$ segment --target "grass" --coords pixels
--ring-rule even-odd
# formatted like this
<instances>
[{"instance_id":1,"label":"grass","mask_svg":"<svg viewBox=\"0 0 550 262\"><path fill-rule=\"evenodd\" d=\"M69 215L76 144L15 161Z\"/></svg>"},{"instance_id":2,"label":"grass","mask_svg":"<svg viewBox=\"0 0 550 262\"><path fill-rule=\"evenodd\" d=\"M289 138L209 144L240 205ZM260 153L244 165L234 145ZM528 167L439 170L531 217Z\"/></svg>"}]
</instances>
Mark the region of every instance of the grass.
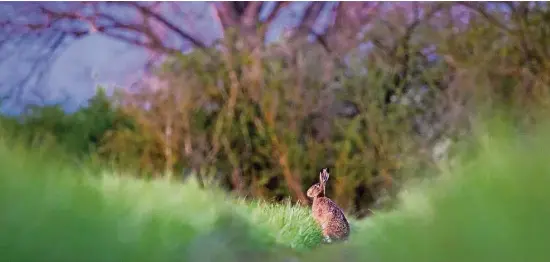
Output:
<instances>
[{"instance_id":1,"label":"grass","mask_svg":"<svg viewBox=\"0 0 550 262\"><path fill-rule=\"evenodd\" d=\"M350 242L342 245L319 246L320 234L310 216L309 210L288 204L278 205L260 202L249 203L229 197L221 192L200 190L192 183L182 185L161 181L145 181L107 174L100 176L86 176L79 170L65 165L46 152L33 152L0 143L0 209L0 257L7 261L294 261L496 261L546 261L550 258L545 249L550 240L550 190L550 165L544 149L550 148L549 128L543 128L528 135L518 136L508 129L499 126L498 131L482 137L482 147L468 153L469 162L439 176L437 180L411 185L403 191L401 204L394 211L377 214L369 219L353 223Z\"/></svg>"},{"instance_id":2,"label":"grass","mask_svg":"<svg viewBox=\"0 0 550 262\"><path fill-rule=\"evenodd\" d=\"M480 142L481 147L467 156L469 162L453 169L450 173L439 176L437 180L409 186L402 194L403 199L400 206L394 211L383 214L378 214L362 225L360 234L356 234L350 246L324 252L314 255L322 258L331 255L335 257L345 255L356 261L508 261L548 261L550 257L547 251L547 245L550 241L550 200L550 163L545 152L550 146L550 138L547 126L527 135L515 134L515 131L500 124L488 134L481 137Z\"/></svg>"},{"instance_id":3,"label":"grass","mask_svg":"<svg viewBox=\"0 0 550 262\"><path fill-rule=\"evenodd\" d=\"M321 237L307 209L289 205L275 205L261 202L249 203L229 197L221 192L200 190L193 182L182 185L160 180L152 182L107 174L102 175L82 174L83 170L78 170L55 161L55 157L44 152L33 152L0 143L0 164L2 168L0 175L0 206L2 215L0 219L0 257L9 261L237 261L266 260L266 256L278 259L278 254L298 252L309 249L318 244Z\"/></svg>"}]
</instances>

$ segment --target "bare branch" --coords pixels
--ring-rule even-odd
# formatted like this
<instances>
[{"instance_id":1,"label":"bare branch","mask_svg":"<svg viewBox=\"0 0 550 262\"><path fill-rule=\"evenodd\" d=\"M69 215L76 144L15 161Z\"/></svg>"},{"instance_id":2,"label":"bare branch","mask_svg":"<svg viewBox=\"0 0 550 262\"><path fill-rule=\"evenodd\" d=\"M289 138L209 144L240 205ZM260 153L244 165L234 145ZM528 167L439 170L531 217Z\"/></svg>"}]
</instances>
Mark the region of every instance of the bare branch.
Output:
<instances>
[{"instance_id":1,"label":"bare branch","mask_svg":"<svg viewBox=\"0 0 550 262\"><path fill-rule=\"evenodd\" d=\"M229 27L236 25L238 20L238 15L231 5L231 2L221 2L223 3L218 3L213 5L215 15L218 19L221 25L224 30L228 28Z\"/></svg>"},{"instance_id":2,"label":"bare branch","mask_svg":"<svg viewBox=\"0 0 550 262\"><path fill-rule=\"evenodd\" d=\"M279 14L283 8L288 6L291 3L288 1L279 1L277 2L276 2L274 7L273 9L265 20L264 23L266 24L270 24Z\"/></svg>"},{"instance_id":3,"label":"bare branch","mask_svg":"<svg viewBox=\"0 0 550 262\"><path fill-rule=\"evenodd\" d=\"M206 45L179 27L169 21L167 17L156 12L153 9L156 5L143 5L133 2L109 2L105 3L97 2L82 2L70 5L65 3L57 8L52 8L52 5L42 4L37 4L34 11L40 15L38 22L16 23L12 21L1 21L3 22L30 31L38 32L46 30L55 30L67 33L79 37L94 32L100 32L127 42L162 52L172 52L178 48L170 47L168 43L163 43L158 34L151 26L149 20L154 21L159 23L174 33L180 38L189 42L194 46L200 48L206 48ZM101 4L113 6L121 6L133 11L140 15L142 19L131 23L126 22L121 18L115 17L109 8L100 8ZM123 36L121 32L115 33L111 31L127 31L135 33L149 40L146 41L133 39L128 36ZM183 52L183 47L178 50Z\"/></svg>"},{"instance_id":4,"label":"bare branch","mask_svg":"<svg viewBox=\"0 0 550 262\"><path fill-rule=\"evenodd\" d=\"M328 27L322 36L331 48L333 52L344 53L356 47L359 42L358 35L372 20L376 16L374 15L380 6L380 3L362 2L341 2L333 11L333 18L334 22Z\"/></svg>"},{"instance_id":5,"label":"bare branch","mask_svg":"<svg viewBox=\"0 0 550 262\"><path fill-rule=\"evenodd\" d=\"M170 22L169 22L167 18L155 12L150 8L143 6L139 5L139 3L135 2L121 2L123 3L127 3L141 11L145 16L150 16L154 18L161 23L170 29L175 32L184 39L188 40L189 41L196 47L202 48L206 48L206 45L197 39Z\"/></svg>"},{"instance_id":6,"label":"bare branch","mask_svg":"<svg viewBox=\"0 0 550 262\"><path fill-rule=\"evenodd\" d=\"M259 15L261 10L262 4L263 3L258 1L254 1L252 2L248 2L242 16L240 20L242 20L240 22L247 27L254 27L257 22L258 24L259 20Z\"/></svg>"},{"instance_id":7,"label":"bare branch","mask_svg":"<svg viewBox=\"0 0 550 262\"><path fill-rule=\"evenodd\" d=\"M326 3L322 2L313 2L313 3L309 5L306 9L298 26L300 28L305 28L308 32L312 29L320 14L323 9L326 5Z\"/></svg>"},{"instance_id":8,"label":"bare branch","mask_svg":"<svg viewBox=\"0 0 550 262\"><path fill-rule=\"evenodd\" d=\"M330 47L321 34L315 32L314 27L316 22L320 16L323 9L327 6L327 2L313 2L308 5L305 9L303 14L295 29L289 32L288 37L292 39L297 39L313 35L318 43L328 52L330 53Z\"/></svg>"},{"instance_id":9,"label":"bare branch","mask_svg":"<svg viewBox=\"0 0 550 262\"><path fill-rule=\"evenodd\" d=\"M476 12L486 19L488 22L496 26L504 31L508 33L513 33L513 30L509 28L503 23L489 13L482 4L474 2L470 2L460 1L457 3L472 10ZM511 4L513 3L509 3L511 8L515 8Z\"/></svg>"}]
</instances>

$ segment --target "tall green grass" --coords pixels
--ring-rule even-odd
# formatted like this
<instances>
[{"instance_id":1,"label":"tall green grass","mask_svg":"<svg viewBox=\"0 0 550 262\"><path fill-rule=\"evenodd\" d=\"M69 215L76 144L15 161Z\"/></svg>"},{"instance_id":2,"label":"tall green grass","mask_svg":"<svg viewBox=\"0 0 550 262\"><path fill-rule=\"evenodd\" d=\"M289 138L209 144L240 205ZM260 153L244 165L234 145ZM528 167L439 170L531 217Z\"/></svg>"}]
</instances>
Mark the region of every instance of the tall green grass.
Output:
<instances>
[{"instance_id":1,"label":"tall green grass","mask_svg":"<svg viewBox=\"0 0 550 262\"><path fill-rule=\"evenodd\" d=\"M469 151L463 158L468 160L447 173L442 174L434 181L426 181L412 185L402 192L402 201L398 208L391 212L377 215L361 224L361 233L357 232L349 245L319 252L311 255L310 260L329 258L346 257L350 260L359 261L494 261L550 261L548 246L550 242L550 163L547 152L550 147L550 129L548 125L523 133L501 121L494 121L487 132L479 133L477 148Z\"/></svg>"},{"instance_id":2,"label":"tall green grass","mask_svg":"<svg viewBox=\"0 0 550 262\"><path fill-rule=\"evenodd\" d=\"M193 182L183 185L162 181L146 181L132 179L108 173L98 176L56 161L55 155L33 152L0 142L0 258L5 261L305 261L548 261L547 246L550 241L550 164L546 152L550 145L549 126L524 134L505 125L497 125L494 129L479 136L480 147L467 152L466 162L438 176L436 180L412 184L403 191L401 204L393 212L379 213L365 220L353 223L351 239L346 244L320 245L320 233L310 216L309 210L288 204L278 205L259 202L249 203L235 199L215 190L202 191Z\"/></svg>"},{"instance_id":3,"label":"tall green grass","mask_svg":"<svg viewBox=\"0 0 550 262\"><path fill-rule=\"evenodd\" d=\"M0 143L0 185L0 258L4 261L249 261L277 259L284 249L286 253L308 249L320 242L320 233L306 209L288 205L275 206L263 203L248 204L229 197L220 192L201 191L193 182L183 186L165 181L144 181L107 174L100 176L82 173L86 171L57 162L54 155L42 154Z\"/></svg>"}]
</instances>

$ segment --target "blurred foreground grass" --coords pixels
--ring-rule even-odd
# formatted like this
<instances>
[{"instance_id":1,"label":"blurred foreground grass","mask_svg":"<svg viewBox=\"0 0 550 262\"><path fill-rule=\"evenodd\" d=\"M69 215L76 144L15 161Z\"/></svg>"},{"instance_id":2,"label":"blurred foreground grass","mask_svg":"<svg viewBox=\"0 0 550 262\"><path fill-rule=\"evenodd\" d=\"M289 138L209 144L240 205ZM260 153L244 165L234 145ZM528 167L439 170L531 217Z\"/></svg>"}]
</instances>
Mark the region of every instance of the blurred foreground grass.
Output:
<instances>
[{"instance_id":1,"label":"blurred foreground grass","mask_svg":"<svg viewBox=\"0 0 550 262\"><path fill-rule=\"evenodd\" d=\"M468 163L438 176L437 181L424 181L408 187L402 193L403 200L396 210L386 213L378 213L369 219L354 223L352 237L347 244L318 247L320 235L309 215L309 210L288 205L277 205L239 201L214 191L202 192L192 182L185 185L173 184L166 181L144 181L108 175L96 176L81 175L82 171L59 163L52 154L34 152L0 143L1 186L0 195L0 260L6 261L286 261L290 258L308 261L546 261L550 259L546 247L550 240L550 190L550 164L546 152L550 145L550 129L546 127L523 136L503 125L497 125L491 134L480 135L481 147L467 153Z\"/></svg>"},{"instance_id":2,"label":"blurred foreground grass","mask_svg":"<svg viewBox=\"0 0 550 262\"><path fill-rule=\"evenodd\" d=\"M165 181L147 181L106 174L101 176L83 175L84 170L77 170L57 162L54 155L34 153L2 143L0 147L1 183L0 198L0 260L5 261L233 261L245 261L266 260L267 255L275 259L282 249L299 251L310 248L319 242L320 234L314 225L307 210L290 205L275 205L260 203L246 204L242 201L229 198L220 192L202 192L193 182L183 186Z\"/></svg>"}]
</instances>

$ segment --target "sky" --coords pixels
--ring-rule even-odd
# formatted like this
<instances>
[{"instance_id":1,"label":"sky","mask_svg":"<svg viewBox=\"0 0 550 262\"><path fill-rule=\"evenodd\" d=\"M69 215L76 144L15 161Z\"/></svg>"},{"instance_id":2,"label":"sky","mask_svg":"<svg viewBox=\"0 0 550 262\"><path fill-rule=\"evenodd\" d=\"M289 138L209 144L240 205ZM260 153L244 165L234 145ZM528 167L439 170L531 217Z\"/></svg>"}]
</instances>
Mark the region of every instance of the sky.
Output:
<instances>
[{"instance_id":1,"label":"sky","mask_svg":"<svg viewBox=\"0 0 550 262\"><path fill-rule=\"evenodd\" d=\"M48 103L59 102L68 94L71 99L65 105L67 109L73 109L80 105L93 95L97 86L101 85L110 88L116 86L124 88L140 79L143 75L143 70L151 55L148 50L99 34L93 34L71 41L59 41L58 34L51 34L47 33L33 38L26 38L22 43L15 39L9 44L0 45L0 95L15 87L24 87L24 101L38 101L34 91L38 91ZM173 24L180 25L186 32L191 32L194 37L208 43L221 36L221 30L212 17L212 9L208 2L190 2L164 3L160 12L166 15ZM285 28L297 22L307 2L293 2L290 7L285 9L270 27L267 37L268 41L277 40ZM0 2L0 19L13 19L14 6L26 8L41 4L37 2ZM132 19L132 15L119 7L114 8L104 2L101 8L106 9L124 19ZM315 30L319 31L320 27L327 22L328 13L326 9L317 24ZM22 11L24 19L37 19L38 14ZM57 51L53 55L49 46L59 44ZM65 5L69 2L48 2L52 5ZM18 111L12 104L3 110ZM390 9L396 7L396 3L383 5ZM31 71L36 72L31 80L26 77ZM0 30L0 43L6 35ZM172 46L180 47L183 43L176 43ZM168 35L168 39L177 39ZM37 65L35 61L44 61ZM174 8L175 5L182 8Z\"/></svg>"},{"instance_id":2,"label":"sky","mask_svg":"<svg viewBox=\"0 0 550 262\"><path fill-rule=\"evenodd\" d=\"M15 86L26 86L24 94L25 100L37 101L33 91L38 91L45 99L45 103L53 103L62 101L68 94L71 98L64 106L69 110L75 109L93 95L97 87L101 85L108 88L129 86L143 75L143 70L151 55L148 50L96 33L63 44L56 54L52 54L48 48L55 39L44 39L44 36L34 39L29 39L23 43L15 43L0 50L0 57L2 53L9 54L9 59L4 59L0 66L0 79L5 79L0 86L4 91ZM221 35L221 31L213 21L211 14L211 10L206 2L182 3L183 8L177 12L168 8L165 12L171 15L172 22L180 24L189 32L193 32L199 39L208 42ZM292 25L299 18L295 15L304 5L300 3L295 3L282 14L271 27L267 37L269 41L276 40L286 26ZM25 77L33 68L36 58L51 57L45 62L44 71L29 81ZM9 105L5 110L12 112L18 112L20 108Z\"/></svg>"}]
</instances>

